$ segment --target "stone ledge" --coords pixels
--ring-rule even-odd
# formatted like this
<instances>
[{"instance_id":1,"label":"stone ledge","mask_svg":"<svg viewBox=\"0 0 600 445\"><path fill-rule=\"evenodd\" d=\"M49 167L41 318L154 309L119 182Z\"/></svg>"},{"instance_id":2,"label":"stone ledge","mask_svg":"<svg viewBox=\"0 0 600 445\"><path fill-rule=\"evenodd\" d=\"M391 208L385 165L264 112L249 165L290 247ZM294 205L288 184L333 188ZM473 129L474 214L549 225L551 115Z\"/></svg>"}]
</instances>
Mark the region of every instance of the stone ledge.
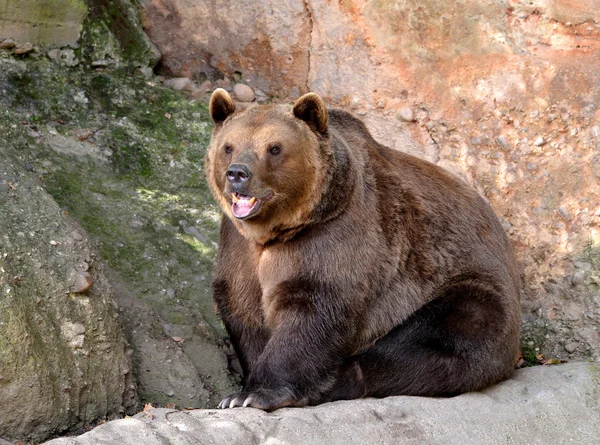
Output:
<instances>
[{"instance_id":1,"label":"stone ledge","mask_svg":"<svg viewBox=\"0 0 600 445\"><path fill-rule=\"evenodd\" d=\"M120 444L125 445L183 444L371 444L559 444L568 443L587 444L596 443L600 434L600 364L580 362L554 366L529 368L516 371L513 378L483 392L465 394L454 398L442 399L405 396L331 403L309 408L283 409L270 413L250 408L226 410L196 410L184 412L166 409L157 409L128 418L110 422L78 437L56 439L46 443L52 445Z\"/></svg>"}]
</instances>

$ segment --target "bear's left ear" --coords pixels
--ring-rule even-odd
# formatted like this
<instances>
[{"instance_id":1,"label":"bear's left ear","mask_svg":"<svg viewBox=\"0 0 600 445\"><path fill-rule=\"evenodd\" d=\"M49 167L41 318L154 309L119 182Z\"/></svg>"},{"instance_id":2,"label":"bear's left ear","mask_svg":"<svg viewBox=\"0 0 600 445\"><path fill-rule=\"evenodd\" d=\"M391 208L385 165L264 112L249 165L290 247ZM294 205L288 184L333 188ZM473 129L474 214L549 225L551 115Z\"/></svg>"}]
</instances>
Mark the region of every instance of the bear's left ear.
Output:
<instances>
[{"instance_id":1,"label":"bear's left ear","mask_svg":"<svg viewBox=\"0 0 600 445\"><path fill-rule=\"evenodd\" d=\"M209 111L212 119L216 126L221 125L236 109L235 105L229 94L223 88L217 88L212 95L209 104Z\"/></svg>"},{"instance_id":2,"label":"bear's left ear","mask_svg":"<svg viewBox=\"0 0 600 445\"><path fill-rule=\"evenodd\" d=\"M324 101L315 93L307 93L298 99L295 103L293 109L293 113L295 117L302 120L307 123L312 130L323 135L327 135L328 125L328 113Z\"/></svg>"}]
</instances>

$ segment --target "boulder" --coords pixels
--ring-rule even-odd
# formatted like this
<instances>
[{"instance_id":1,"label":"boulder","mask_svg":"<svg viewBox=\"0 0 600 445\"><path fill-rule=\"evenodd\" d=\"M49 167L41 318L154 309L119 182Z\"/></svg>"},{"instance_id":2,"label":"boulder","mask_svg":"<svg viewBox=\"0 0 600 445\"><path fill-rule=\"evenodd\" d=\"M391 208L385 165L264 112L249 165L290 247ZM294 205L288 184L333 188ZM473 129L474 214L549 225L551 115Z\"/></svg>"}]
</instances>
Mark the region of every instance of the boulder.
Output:
<instances>
[{"instance_id":1,"label":"boulder","mask_svg":"<svg viewBox=\"0 0 600 445\"><path fill-rule=\"evenodd\" d=\"M316 407L283 409L269 413L251 408L181 411L162 409L148 409L134 417L110 422L78 437L62 438L49 441L47 445L91 445L99 443L118 443L122 445L137 445L142 436L146 445L179 444L304 444L343 445L376 443L385 444L462 444L466 445L520 443L541 444L596 443L600 432L600 401L597 396L600 389L600 365L596 363L573 363L564 365L523 369L516 372L513 378L483 392L470 393L452 398L396 397L327 403Z\"/></svg>"}]
</instances>

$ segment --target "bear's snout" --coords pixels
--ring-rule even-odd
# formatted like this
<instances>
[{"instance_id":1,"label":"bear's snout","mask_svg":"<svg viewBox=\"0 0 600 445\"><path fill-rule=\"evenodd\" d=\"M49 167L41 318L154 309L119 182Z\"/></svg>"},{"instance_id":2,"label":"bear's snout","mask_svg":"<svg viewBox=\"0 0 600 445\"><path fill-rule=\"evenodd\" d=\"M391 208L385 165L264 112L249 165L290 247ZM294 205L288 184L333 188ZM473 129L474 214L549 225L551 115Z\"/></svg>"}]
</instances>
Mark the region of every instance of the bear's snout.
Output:
<instances>
[{"instance_id":1,"label":"bear's snout","mask_svg":"<svg viewBox=\"0 0 600 445\"><path fill-rule=\"evenodd\" d=\"M247 182L248 182L253 173L250 170L246 165L242 164L231 164L228 168L226 172L226 178L234 187L239 186L238 187Z\"/></svg>"}]
</instances>

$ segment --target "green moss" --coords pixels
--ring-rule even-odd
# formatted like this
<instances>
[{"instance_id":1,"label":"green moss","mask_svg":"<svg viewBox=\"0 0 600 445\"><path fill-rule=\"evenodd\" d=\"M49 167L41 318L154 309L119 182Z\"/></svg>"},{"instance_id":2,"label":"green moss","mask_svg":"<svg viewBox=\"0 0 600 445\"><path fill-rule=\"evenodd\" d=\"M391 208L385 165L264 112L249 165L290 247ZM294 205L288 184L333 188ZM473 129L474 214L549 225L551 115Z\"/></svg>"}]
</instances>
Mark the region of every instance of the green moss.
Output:
<instances>
[{"instance_id":1,"label":"green moss","mask_svg":"<svg viewBox=\"0 0 600 445\"><path fill-rule=\"evenodd\" d=\"M189 309L183 315L193 325L193 314L201 312L206 320L218 328L218 321L213 312L209 285L218 237L219 211L211 196L203 174L203 161L211 130L206 104L191 102L170 90L147 84L146 80L125 69L101 73L62 68L59 73L50 62L37 61L25 72L9 80L11 87L16 90L37 92L41 100L25 95L6 97L8 107L18 112L35 116L33 125L40 130L63 134L73 141L84 133L82 144L86 147L105 150L105 162L82 155L58 153L43 145L31 144L32 164L45 173L43 178L48 190L65 211L78 220L98 244L102 258L128 282L151 307L168 319L171 306L164 301L164 290L170 286L176 290L177 298ZM73 102L74 93L80 98L79 102Z\"/></svg>"},{"instance_id":2,"label":"green moss","mask_svg":"<svg viewBox=\"0 0 600 445\"><path fill-rule=\"evenodd\" d=\"M536 356L544 353L546 338L547 333L548 335L548 327L546 323L541 320L532 321L523 327L521 334L520 349L527 366L533 366L538 364Z\"/></svg>"},{"instance_id":3,"label":"green moss","mask_svg":"<svg viewBox=\"0 0 600 445\"><path fill-rule=\"evenodd\" d=\"M158 62L160 55L146 36L141 25L136 3L122 0L88 0L89 14L84 24L84 30L80 41L81 47L80 56L85 59L94 60L109 58L134 65L152 66Z\"/></svg>"}]
</instances>

